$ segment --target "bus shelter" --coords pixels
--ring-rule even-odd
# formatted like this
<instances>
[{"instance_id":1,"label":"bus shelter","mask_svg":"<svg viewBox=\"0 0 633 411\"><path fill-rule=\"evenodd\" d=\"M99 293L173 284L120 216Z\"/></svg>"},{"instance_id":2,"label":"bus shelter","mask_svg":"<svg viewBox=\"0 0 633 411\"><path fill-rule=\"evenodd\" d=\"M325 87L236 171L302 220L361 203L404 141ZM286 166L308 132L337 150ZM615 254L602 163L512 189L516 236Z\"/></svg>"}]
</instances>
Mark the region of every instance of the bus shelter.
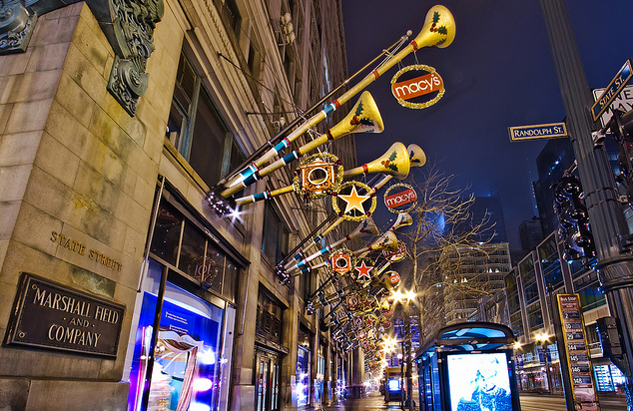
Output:
<instances>
[{"instance_id":1,"label":"bus shelter","mask_svg":"<svg viewBox=\"0 0 633 411\"><path fill-rule=\"evenodd\" d=\"M415 358L418 369L420 411L520 411L519 394L516 379L512 345L516 340L510 328L501 324L482 322L464 322L443 327L430 339L422 345Z\"/></svg>"},{"instance_id":2,"label":"bus shelter","mask_svg":"<svg viewBox=\"0 0 633 411\"><path fill-rule=\"evenodd\" d=\"M385 402L400 401L402 400L403 396L402 372L400 367L389 367L385 369L384 394L385 398Z\"/></svg>"}]
</instances>

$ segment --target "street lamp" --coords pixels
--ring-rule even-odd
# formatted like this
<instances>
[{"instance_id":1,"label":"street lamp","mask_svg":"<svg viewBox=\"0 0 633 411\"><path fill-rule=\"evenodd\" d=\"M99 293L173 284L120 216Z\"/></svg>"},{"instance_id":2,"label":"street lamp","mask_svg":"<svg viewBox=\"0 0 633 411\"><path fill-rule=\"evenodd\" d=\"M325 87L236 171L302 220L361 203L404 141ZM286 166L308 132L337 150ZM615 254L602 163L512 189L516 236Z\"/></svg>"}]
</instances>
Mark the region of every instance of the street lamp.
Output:
<instances>
[{"instance_id":1,"label":"street lamp","mask_svg":"<svg viewBox=\"0 0 633 411\"><path fill-rule=\"evenodd\" d=\"M401 351L402 352L398 354L397 357L399 361L401 370L400 377L400 401L401 407L404 411L404 381L405 383L404 376L404 363L403 359L404 355L404 350L402 346Z\"/></svg>"},{"instance_id":2,"label":"street lamp","mask_svg":"<svg viewBox=\"0 0 633 411\"><path fill-rule=\"evenodd\" d=\"M403 320L403 325L405 328L401 342L402 346L402 353L403 359L401 363L401 367L404 381L404 362L406 359L406 366L407 398L403 403L403 410L406 403L408 403L409 409L413 410L412 391L412 375L411 370L412 366L411 361L411 338L410 319L408 311L410 302L415 300L417 296L416 292L412 290L407 290L403 292L398 289L391 292L394 303L399 303L402 305L405 318ZM404 346L406 342L407 346L407 350L406 351ZM408 350L409 355L405 355Z\"/></svg>"},{"instance_id":3,"label":"street lamp","mask_svg":"<svg viewBox=\"0 0 633 411\"><path fill-rule=\"evenodd\" d=\"M546 347L546 343L549 342L550 337L547 333L543 332L544 333L538 333L534 335L536 342L541 345L542 349L544 364L545 362L546 379L548 387L550 394L553 393L552 381L550 373L549 364L548 358L549 348Z\"/></svg>"}]
</instances>

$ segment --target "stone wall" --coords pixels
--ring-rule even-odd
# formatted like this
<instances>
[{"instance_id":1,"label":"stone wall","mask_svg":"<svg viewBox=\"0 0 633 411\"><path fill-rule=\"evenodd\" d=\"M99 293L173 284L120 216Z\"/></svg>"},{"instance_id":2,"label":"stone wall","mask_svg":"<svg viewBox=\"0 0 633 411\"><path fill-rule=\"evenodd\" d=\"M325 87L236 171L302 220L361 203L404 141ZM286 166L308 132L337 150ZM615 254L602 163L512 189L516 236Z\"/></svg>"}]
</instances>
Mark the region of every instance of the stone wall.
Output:
<instances>
[{"instance_id":1,"label":"stone wall","mask_svg":"<svg viewBox=\"0 0 633 411\"><path fill-rule=\"evenodd\" d=\"M125 354L154 196L165 131L183 34L167 4L165 16L154 32L156 49L149 61L150 84L146 95L140 100L136 118L131 118L105 89L115 55L88 7L83 3L76 3L40 17L26 53L0 56L0 333L4 339L21 272L36 274L70 288L89 293L126 306L116 359L38 348L29 349L4 345L0 350L0 409L56 410L126 409L127 384L121 383ZM87 250L93 250L107 257L98 258ZM86 248L82 254L79 244Z\"/></svg>"}]
</instances>

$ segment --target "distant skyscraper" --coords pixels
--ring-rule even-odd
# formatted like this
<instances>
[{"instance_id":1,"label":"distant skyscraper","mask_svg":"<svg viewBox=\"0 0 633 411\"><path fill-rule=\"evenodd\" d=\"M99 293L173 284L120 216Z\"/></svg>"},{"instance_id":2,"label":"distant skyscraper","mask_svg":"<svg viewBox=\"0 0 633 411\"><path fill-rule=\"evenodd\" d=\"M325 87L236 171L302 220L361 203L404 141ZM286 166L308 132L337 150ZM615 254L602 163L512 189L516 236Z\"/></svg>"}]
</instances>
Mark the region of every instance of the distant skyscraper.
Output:
<instances>
[{"instance_id":1,"label":"distant skyscraper","mask_svg":"<svg viewBox=\"0 0 633 411\"><path fill-rule=\"evenodd\" d=\"M540 222L538 218L534 218L530 220L524 220L519 226L519 234L522 250L534 250L543 239L543 235Z\"/></svg>"},{"instance_id":2,"label":"distant skyscraper","mask_svg":"<svg viewBox=\"0 0 633 411\"><path fill-rule=\"evenodd\" d=\"M507 242L507 238L502 208L500 199L496 196L483 196L479 197L476 197L474 202L470 209L472 217L472 222L476 223L482 220L486 215L492 227L488 230L482 233L479 237L482 242L491 238L491 243L503 243Z\"/></svg>"},{"instance_id":3,"label":"distant skyscraper","mask_svg":"<svg viewBox=\"0 0 633 411\"><path fill-rule=\"evenodd\" d=\"M454 269L444 274L446 279L444 290L444 308L446 323L450 324L467 320L475 320L472 316L477 310L480 300L484 296L489 296L505 287L504 279L512 267L508 243L492 243L474 247L458 247L448 257Z\"/></svg>"}]
</instances>

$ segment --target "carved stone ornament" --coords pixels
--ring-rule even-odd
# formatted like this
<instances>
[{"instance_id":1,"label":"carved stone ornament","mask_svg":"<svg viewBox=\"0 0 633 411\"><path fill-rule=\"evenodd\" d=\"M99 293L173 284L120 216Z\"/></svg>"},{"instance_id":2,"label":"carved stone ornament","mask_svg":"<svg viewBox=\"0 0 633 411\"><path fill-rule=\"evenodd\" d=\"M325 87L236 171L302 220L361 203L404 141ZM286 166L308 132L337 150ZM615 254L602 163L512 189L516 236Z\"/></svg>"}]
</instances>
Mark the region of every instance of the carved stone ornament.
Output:
<instances>
[{"instance_id":1,"label":"carved stone ornament","mask_svg":"<svg viewBox=\"0 0 633 411\"><path fill-rule=\"evenodd\" d=\"M156 23L162 19L164 12L164 5L162 0L110 0L111 9L113 18L112 25L113 32L117 47L113 46L116 53L108 85L108 90L131 116L135 115L139 97L145 94L148 86L149 76L145 72L148 59L155 48L153 44L153 33ZM111 44L113 39L109 38Z\"/></svg>"},{"instance_id":2,"label":"carved stone ornament","mask_svg":"<svg viewBox=\"0 0 633 411\"><path fill-rule=\"evenodd\" d=\"M145 94L148 84L148 75L145 71L148 59L155 48L153 44L153 34L156 23L160 21L164 14L164 0L85 0L88 4L114 51L115 57L108 85L108 90L131 116L135 115L139 97ZM26 51L37 17L80 0L34 0L27 6L23 0L0 0L0 55Z\"/></svg>"},{"instance_id":3,"label":"carved stone ornament","mask_svg":"<svg viewBox=\"0 0 633 411\"><path fill-rule=\"evenodd\" d=\"M27 46L31 37L37 18L37 14L32 10L27 9L23 3L17 0L7 1L0 0L0 54L6 54L26 51Z\"/></svg>"}]
</instances>

